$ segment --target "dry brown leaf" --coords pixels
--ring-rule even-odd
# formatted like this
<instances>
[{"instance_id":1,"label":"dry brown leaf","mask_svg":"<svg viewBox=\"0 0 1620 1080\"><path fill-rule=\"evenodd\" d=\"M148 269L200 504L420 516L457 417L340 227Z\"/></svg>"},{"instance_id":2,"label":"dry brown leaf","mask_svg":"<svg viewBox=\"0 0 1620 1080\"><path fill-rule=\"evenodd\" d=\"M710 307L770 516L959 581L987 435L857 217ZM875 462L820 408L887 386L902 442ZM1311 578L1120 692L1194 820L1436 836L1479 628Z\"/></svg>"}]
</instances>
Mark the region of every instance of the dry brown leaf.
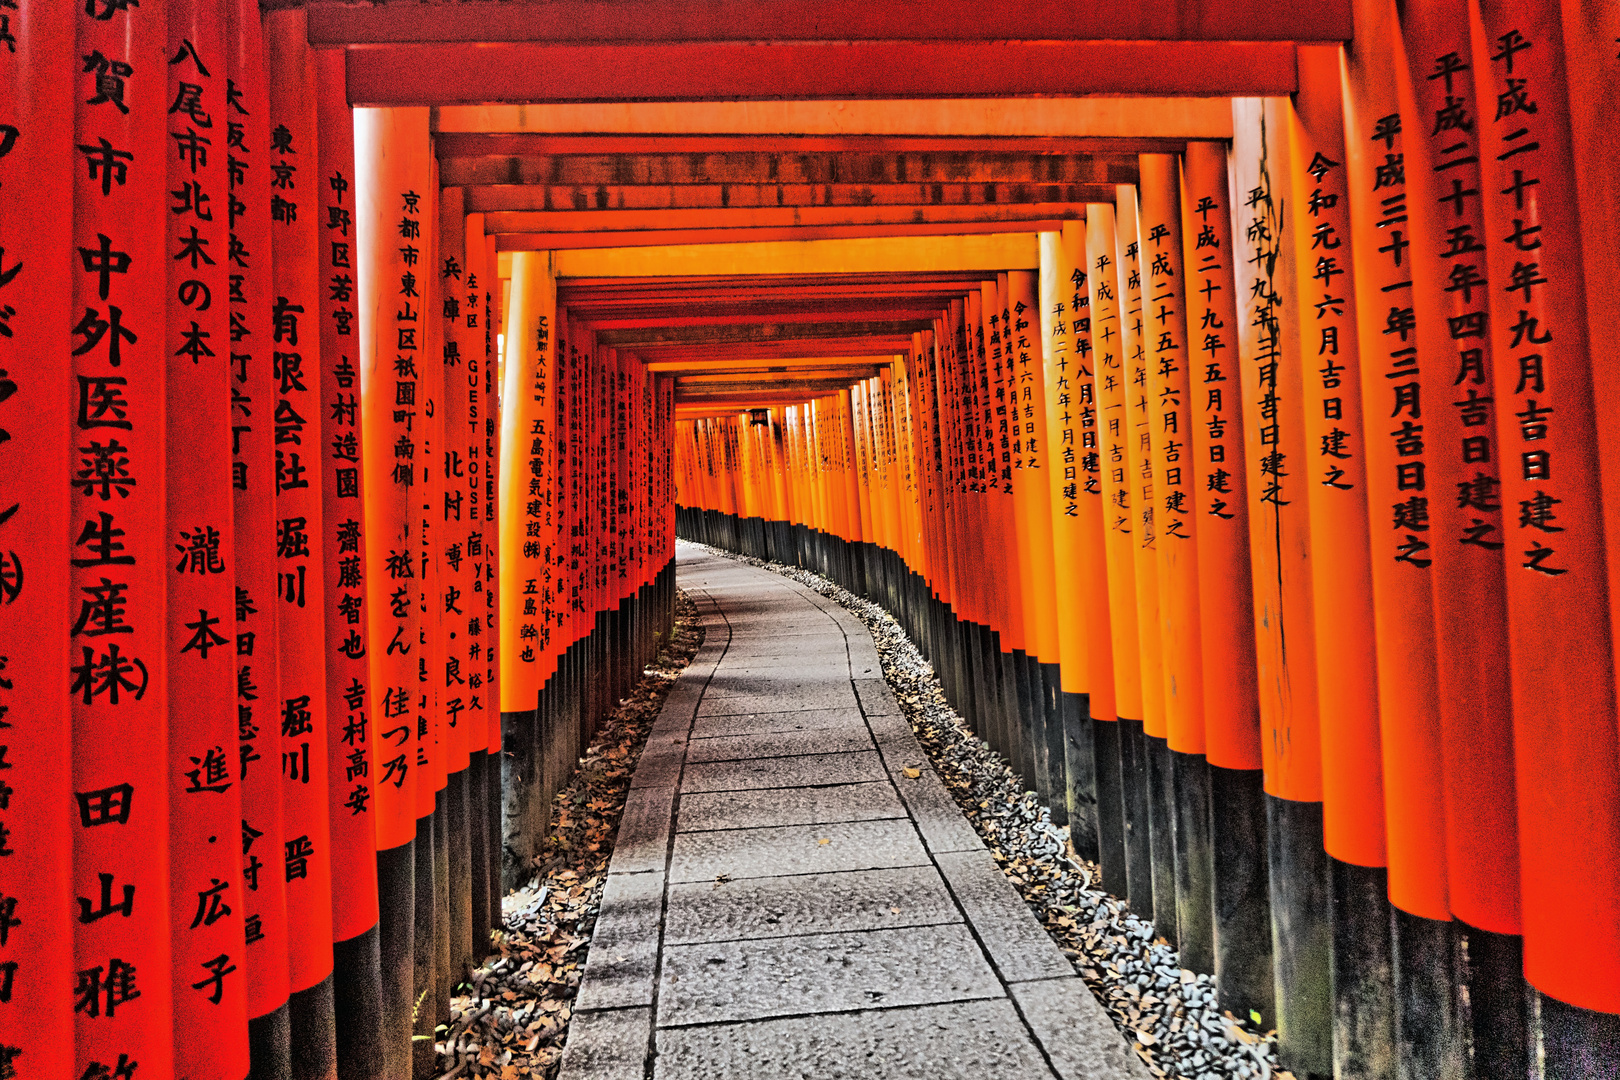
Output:
<instances>
[{"instance_id":1,"label":"dry brown leaf","mask_svg":"<svg viewBox=\"0 0 1620 1080\"><path fill-rule=\"evenodd\" d=\"M921 775L921 770L916 768L903 768L903 773L906 778L911 779L918 779Z\"/></svg>"},{"instance_id":2,"label":"dry brown leaf","mask_svg":"<svg viewBox=\"0 0 1620 1080\"><path fill-rule=\"evenodd\" d=\"M817 840L818 846L824 846L830 844L831 841L830 838L822 838Z\"/></svg>"}]
</instances>

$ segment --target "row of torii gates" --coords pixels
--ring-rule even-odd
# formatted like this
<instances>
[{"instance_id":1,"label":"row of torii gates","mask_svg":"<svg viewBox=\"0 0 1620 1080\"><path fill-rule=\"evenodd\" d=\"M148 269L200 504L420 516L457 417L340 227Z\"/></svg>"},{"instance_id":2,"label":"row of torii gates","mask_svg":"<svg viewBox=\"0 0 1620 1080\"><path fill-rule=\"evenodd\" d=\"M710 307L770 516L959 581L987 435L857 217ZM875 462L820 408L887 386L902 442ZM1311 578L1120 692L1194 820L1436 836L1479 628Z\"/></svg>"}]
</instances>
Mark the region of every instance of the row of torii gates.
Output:
<instances>
[{"instance_id":1,"label":"row of torii gates","mask_svg":"<svg viewBox=\"0 0 1620 1080\"><path fill-rule=\"evenodd\" d=\"M553 794L672 620L674 532L818 569L888 605L927 651L958 708L1023 773L1118 892L1218 981L1223 1006L1280 1027L1282 1063L1301 1077L1620 1076L1620 756L1612 598L1620 583L1620 194L1606 112L1620 97L1620 6L1506 0L1180 0L1159 5L577 0L355 5L243 0L0 0L0 912L0 1078L428 1076L453 982L488 952L503 893L528 879Z\"/></svg>"}]
</instances>

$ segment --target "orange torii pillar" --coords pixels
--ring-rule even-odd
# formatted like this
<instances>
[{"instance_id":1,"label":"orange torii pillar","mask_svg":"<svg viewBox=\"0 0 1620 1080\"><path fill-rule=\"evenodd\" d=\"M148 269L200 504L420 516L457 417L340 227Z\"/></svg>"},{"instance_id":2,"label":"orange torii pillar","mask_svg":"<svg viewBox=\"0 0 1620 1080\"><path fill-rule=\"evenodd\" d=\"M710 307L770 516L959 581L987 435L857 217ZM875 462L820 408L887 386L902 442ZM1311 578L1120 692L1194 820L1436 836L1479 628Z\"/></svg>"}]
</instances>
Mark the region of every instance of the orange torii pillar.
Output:
<instances>
[{"instance_id":1,"label":"orange torii pillar","mask_svg":"<svg viewBox=\"0 0 1620 1080\"><path fill-rule=\"evenodd\" d=\"M1488 452L1494 427L1492 372L1496 362L1484 323L1490 306L1484 207L1479 198L1455 193L1482 190L1474 79L1463 69L1470 45L1467 0L1421 0L1402 11L1405 61L1395 72L1405 131L1405 165L1413 199L1408 200L1412 294L1418 352L1455 392L1454 400L1430 402L1420 426L1424 431L1429 548L1444 792L1448 907L1466 941L1467 1010L1474 1066L1483 1075L1524 1075L1530 1065L1530 1020L1524 979L1511 675L1506 610L1501 483L1504 455Z\"/></svg>"},{"instance_id":2,"label":"orange torii pillar","mask_svg":"<svg viewBox=\"0 0 1620 1080\"><path fill-rule=\"evenodd\" d=\"M1157 513L1161 633L1169 774L1166 782L1173 795L1174 897L1181 964L1191 970L1213 973L1213 857L1210 815L1197 547L1201 524L1196 511L1195 464L1192 451L1193 382L1190 369L1187 309L1188 287L1183 264L1180 170L1177 158L1169 154L1140 156L1139 268L1144 290L1144 338L1153 408L1155 509Z\"/></svg>"},{"instance_id":3,"label":"orange torii pillar","mask_svg":"<svg viewBox=\"0 0 1620 1080\"><path fill-rule=\"evenodd\" d=\"M269 346L275 383L272 422L276 430L276 615L281 683L267 721L279 722L285 834L280 858L269 864L285 870L288 906L293 1077L327 1077L336 1075L335 1021L332 980L332 855L329 830L324 580L315 554L326 531L321 505L321 461L324 451L325 410L320 394L321 359L318 195L312 190L319 180L314 69L302 11L283 11L265 16L270 91L271 233L274 278Z\"/></svg>"},{"instance_id":4,"label":"orange torii pillar","mask_svg":"<svg viewBox=\"0 0 1620 1080\"><path fill-rule=\"evenodd\" d=\"M1030 536L1026 622L1033 627L1031 658L1033 755L1037 767L1033 782L1055 825L1067 825L1060 683L1060 650L1054 582L1051 491L1047 477L1050 469L1044 362L1041 348L1038 273L1015 270L1008 275L1013 386L1009 402L1018 431L1015 446L1022 465L1020 479L1023 497L1021 523Z\"/></svg>"},{"instance_id":5,"label":"orange torii pillar","mask_svg":"<svg viewBox=\"0 0 1620 1080\"><path fill-rule=\"evenodd\" d=\"M268 539L275 535L275 429L272 423L277 385L270 348L273 287L271 245L268 77L259 8L252 0L234 0L227 14L226 74L237 90L236 103L226 102L227 123L235 125L245 153L228 179L227 195L236 200L228 247L234 518L235 535L256 540L238 545L235 578L236 686L238 775L241 791L242 849L238 852L243 878L250 1055L254 1075L277 1078L290 1076L288 919L284 875L265 868L265 854L282 850L284 835L280 770L265 762L277 760L278 718L271 713L280 688L277 637L277 555Z\"/></svg>"},{"instance_id":6,"label":"orange torii pillar","mask_svg":"<svg viewBox=\"0 0 1620 1080\"><path fill-rule=\"evenodd\" d=\"M379 906L379 951L384 978L382 1004L384 1075L402 1077L412 1073L413 1006L427 987L417 985L414 967L421 846L431 855L431 824L418 828L418 786L432 787L419 766L423 754L418 735L420 608L414 588L418 583L418 508L413 505L418 431L421 348L415 348L420 317L420 244L400 235L401 221L419 222L429 154L426 109L360 109L355 111L355 212L363 487L366 494L362 544L371 695ZM417 214L407 214L407 194L415 200ZM430 924L431 908L421 914Z\"/></svg>"},{"instance_id":7,"label":"orange torii pillar","mask_svg":"<svg viewBox=\"0 0 1620 1080\"><path fill-rule=\"evenodd\" d=\"M915 394L930 434L920 462L930 502L928 525L932 548L927 562L930 574L934 657L947 697L961 706L966 720L984 735L983 710L975 705L969 667L953 666L944 658L968 655L975 628L984 617L970 596L958 590L954 576L959 560L975 558L974 537L959 537L961 547L952 544L962 499L949 482L953 426L949 395L930 351L932 332L913 333L912 345L904 361L873 382L874 431L884 501L884 539L892 553L903 519L899 511L900 464L896 459L899 443L893 436L895 413L894 388L899 378ZM895 590L894 555L888 555L885 590L887 596Z\"/></svg>"},{"instance_id":8,"label":"orange torii pillar","mask_svg":"<svg viewBox=\"0 0 1620 1080\"><path fill-rule=\"evenodd\" d=\"M973 558L976 530L965 530L962 524L971 502L956 480L955 466L960 457L963 423L958 408L965 405L954 373L938 362L935 331L913 334L913 366L916 376L930 388L935 437L933 478L938 496L937 529L941 544L935 583L941 607L942 667L953 673L942 682L951 701L966 705L977 681L968 675L975 628L991 621L981 601L991 587L986 574L962 580L960 572L962 561ZM888 531L891 544L895 533L898 473L893 435L894 412L892 375L879 380L879 400L886 498L891 527ZM983 711L968 706L964 711L979 724L977 730L999 750L1004 746L998 729L984 725Z\"/></svg>"},{"instance_id":9,"label":"orange torii pillar","mask_svg":"<svg viewBox=\"0 0 1620 1080\"><path fill-rule=\"evenodd\" d=\"M1238 299L1234 277L1233 210L1228 194L1226 147L1219 143L1189 142L1184 157L1182 240L1188 283L1188 323L1198 320L1192 355L1194 398L1192 448L1198 516L1199 602L1214 865L1215 973L1220 1004L1240 1016L1253 1010L1269 1018L1274 1000L1265 812L1249 552L1247 483L1242 460L1243 406L1238 356Z\"/></svg>"},{"instance_id":10,"label":"orange torii pillar","mask_svg":"<svg viewBox=\"0 0 1620 1080\"><path fill-rule=\"evenodd\" d=\"M1121 310L1121 284L1114 203L1087 204L1086 243L1090 308L1100 440L1103 528L1118 726L1101 728L1097 767L1118 770L1123 811L1125 896L1145 918L1152 909L1151 848L1140 772L1132 767L1142 740L1139 717L1143 714L1142 655L1139 644L1132 503L1131 431L1127 406L1128 370Z\"/></svg>"},{"instance_id":11,"label":"orange torii pillar","mask_svg":"<svg viewBox=\"0 0 1620 1080\"><path fill-rule=\"evenodd\" d=\"M1301 48L1299 58L1300 90L1289 126L1292 201L1301 216L1285 241L1294 244L1296 265L1309 271L1294 274L1304 411L1305 463L1299 468L1309 503L1322 773L1323 846L1328 859L1334 1068L1342 1075L1374 1075L1392 1060L1391 965L1382 762L1368 527L1367 484L1353 262L1348 253L1351 233L1338 47Z\"/></svg>"},{"instance_id":12,"label":"orange torii pillar","mask_svg":"<svg viewBox=\"0 0 1620 1080\"><path fill-rule=\"evenodd\" d=\"M1147 352L1145 347L1138 233L1138 209L1134 185L1117 185L1116 190L1116 264L1119 277L1121 347L1125 365L1124 444L1129 464L1126 475L1132 533L1131 548L1141 670L1142 724L1123 727L1122 773L1126 781L1127 834L1142 841L1130 849L1131 867L1143 871L1132 893L1145 917L1150 911L1156 927L1162 926L1168 940L1175 942L1174 869L1164 701L1165 689L1158 577L1158 529L1153 482L1153 439Z\"/></svg>"},{"instance_id":13,"label":"orange torii pillar","mask_svg":"<svg viewBox=\"0 0 1620 1080\"><path fill-rule=\"evenodd\" d=\"M1396 90L1395 16L1393 3L1365 0L1356 11L1367 31L1346 54L1345 142L1364 429L1367 474L1367 497L1377 656L1391 916L1395 1049L1409 1075L1441 1075L1462 1068L1464 1047L1457 993L1457 929L1450 918L1440 720L1437 693L1432 567L1435 548L1456 543L1433 534L1426 512L1432 498L1455 499L1455 490L1437 492L1426 476L1427 459L1442 448L1424 436L1425 413L1450 392L1451 362L1424 356L1416 333L1407 180L1421 178L1404 168L1406 135Z\"/></svg>"},{"instance_id":14,"label":"orange torii pillar","mask_svg":"<svg viewBox=\"0 0 1620 1080\"><path fill-rule=\"evenodd\" d=\"M550 798L543 797L539 708L543 689L556 670L556 646L551 642L550 551L554 545L553 492L556 366L553 332L556 320L555 284L549 252L513 252L512 292L505 325L505 384L501 420L502 470L498 505L500 562L507 571L500 581L503 616L501 672L503 831L503 892L523 885L532 875L531 861L538 852Z\"/></svg>"},{"instance_id":15,"label":"orange torii pillar","mask_svg":"<svg viewBox=\"0 0 1620 1080\"><path fill-rule=\"evenodd\" d=\"M167 156L167 190L183 193L168 207L173 229L168 269L167 390L167 534L181 551L168 576L169 846L175 1071L180 1075L243 1076L249 1068L241 873L234 839L242 819L241 791L229 748L235 741L236 598L231 570L236 564L230 438L233 415L225 357L229 350L228 259L228 214L211 212L208 202L224 195L228 181L224 154L207 152L216 117L227 117L224 11L210 0L177 0L168 7L168 98L185 104L168 112L168 133L181 152Z\"/></svg>"},{"instance_id":16,"label":"orange torii pillar","mask_svg":"<svg viewBox=\"0 0 1620 1080\"><path fill-rule=\"evenodd\" d=\"M72 438L69 600L56 610L69 636L72 734L72 797L53 811L70 816L73 848L73 1077L140 1063L156 1075L173 1074L169 855L170 763L165 655L171 638L166 594L176 555L166 519L165 332L166 268L172 258L166 183L167 99L162 77L131 78L132 72L165 72L168 31L164 8L118 10L102 21L76 10L72 50L51 57L47 69L84 56L91 70L74 78L73 143L80 147L71 182L72 224L72 328ZM11 588L19 585L14 547L7 545ZM53 812L19 805L7 818ZM15 262L8 270L49 270L47 255L30 268Z\"/></svg>"},{"instance_id":17,"label":"orange torii pillar","mask_svg":"<svg viewBox=\"0 0 1620 1080\"><path fill-rule=\"evenodd\" d=\"M496 302L501 288L493 237L485 236L483 214L467 217L465 319L474 336L469 346L476 361L468 360L470 455L481 446L481 458L475 480L469 478L469 490L476 490L475 511L468 519L479 523L478 548L473 551L471 530L464 555L473 565L473 596L467 634L482 638L480 650L468 649L475 662L468 678L469 691L483 690L479 699L485 730L483 759L485 803L473 814L481 819L476 829L483 837L483 855L474 864L482 867L482 891L474 880L474 904L481 928L475 936L475 951L481 959L492 947L488 932L502 925L501 850L502 785L500 776L501 728L499 688L499 566L497 500L500 455L499 450L496 338Z\"/></svg>"},{"instance_id":18,"label":"orange torii pillar","mask_svg":"<svg viewBox=\"0 0 1620 1080\"><path fill-rule=\"evenodd\" d=\"M77 821L70 699L70 645L61 620L70 608L70 562L62 558L62 545L100 515L59 482L79 466L65 431L78 438L88 434L75 425L77 394L70 330L80 313L72 304L78 271L71 219L61 213L62 194L79 191L73 101L81 79L63 58L73 55L79 12L71 5L32 3L10 15L15 50L0 55L0 145L0 179L8 201L0 232L0 427L7 437L0 445L0 651L0 746L6 767L0 785L0 1071L52 1080L76 1080L75 1035L75 891L95 890L96 874L74 864ZM144 169L125 178L162 183L159 155L152 154ZM169 555L154 543L147 552L156 567ZM149 921L164 922L154 899ZM118 1054L93 1059L116 1067Z\"/></svg>"},{"instance_id":19,"label":"orange torii pillar","mask_svg":"<svg viewBox=\"0 0 1620 1080\"><path fill-rule=\"evenodd\" d=\"M465 296L467 226L462 188L442 188L439 208L437 272L441 288L443 325L439 353L443 373L441 449L442 491L428 513L439 527L437 550L441 558L439 596L435 598L441 618L441 655L438 668L428 675L440 688L446 750L445 816L448 839L448 974L460 979L472 965L476 929L471 892L476 831L468 810L472 795L472 751L487 744L487 719L472 707L482 703L467 680L477 666L468 646L478 639L468 633L468 611L474 598L472 561L465 553L470 537L482 548L482 522L471 518L478 506L476 465L481 456L469 430L469 362L477 380L477 358L472 356L475 337L481 344L481 330L467 326L462 307ZM481 610L472 614L481 623Z\"/></svg>"},{"instance_id":20,"label":"orange torii pillar","mask_svg":"<svg viewBox=\"0 0 1620 1080\"><path fill-rule=\"evenodd\" d=\"M1616 710L1614 564L1620 539L1603 531L1615 508L1604 504L1598 442L1614 418L1594 410L1593 381L1613 381L1612 365L1594 370L1593 348L1613 357L1608 331L1589 337L1583 315L1591 299L1612 293L1612 282L1582 277L1580 215L1569 100L1577 74L1593 67L1590 51L1566 68L1566 34L1590 47L1592 12L1545 1L1511 5L1482 0L1471 57L1479 101L1496 101L1494 116L1479 115L1486 254L1497 444L1500 452L1509 649L1511 657L1526 978L1540 993L1541 1043L1548 1077L1612 1074L1620 1054L1620 731ZM1589 234L1586 243L1612 258L1611 244Z\"/></svg>"},{"instance_id":21,"label":"orange torii pillar","mask_svg":"<svg viewBox=\"0 0 1620 1080\"><path fill-rule=\"evenodd\" d=\"M443 666L443 614L441 598L440 506L443 490L444 371L441 359L443 334L438 249L440 215L436 157L430 156L428 189L422 201L419 221L421 325L419 336L420 399L423 403L418 451L420 463L413 508L416 514L419 581L416 591L421 612L422 637L417 660L421 694L418 705L427 722L422 776L431 778L431 797L418 785L419 820L430 817L433 836L431 871L433 917L430 924L422 918L422 878L418 876L418 978L433 989L418 1011L418 1035L431 1034L441 1020L449 1020L449 841L445 807L449 738L443 710L444 688L436 676ZM417 1040L418 1059L428 1057L428 1068L437 1071L431 1038Z\"/></svg>"},{"instance_id":22,"label":"orange torii pillar","mask_svg":"<svg viewBox=\"0 0 1620 1080\"><path fill-rule=\"evenodd\" d=\"M996 281L984 283L983 298L987 328L990 431L996 468L994 481L986 485L989 496L981 505L987 559L1000 563L1000 572L982 580L993 612L991 623L999 631L999 641L993 634L991 663L999 670L995 684L1001 689L996 727L1002 739L998 748L1026 784L1034 777L1028 750L1028 721L1031 700L1025 613L1026 595L1022 585L1027 535L1021 536L1012 447L1014 406L1008 400L1016 392L1011 358L1011 330L1008 317L1006 274L999 274ZM980 527L971 517L963 524L968 528ZM958 584L962 583L966 571L957 571Z\"/></svg>"},{"instance_id":23,"label":"orange torii pillar","mask_svg":"<svg viewBox=\"0 0 1620 1080\"><path fill-rule=\"evenodd\" d=\"M1306 456L1300 347L1294 248L1286 231L1300 222L1283 214L1293 194L1289 102L1285 99L1234 99L1233 184L1238 196L1233 248L1239 303L1238 359L1244 414L1242 441L1247 481L1259 699L1265 783L1279 1060L1295 1072L1324 1075L1331 1070L1330 920L1322 829L1322 799L1308 495L1302 470Z\"/></svg>"},{"instance_id":24,"label":"orange torii pillar","mask_svg":"<svg viewBox=\"0 0 1620 1080\"><path fill-rule=\"evenodd\" d=\"M375 791L368 627L365 614L364 486L361 474L360 378L355 276L356 258L353 117L346 99L342 51L324 50L314 53L319 171L314 187L321 211L320 273L321 399L327 437L319 457L325 529L320 539L325 592L328 776L328 796L333 865L334 994L338 1073L344 1080L382 1077L380 1001L381 987L377 877L373 860L376 849Z\"/></svg>"},{"instance_id":25,"label":"orange torii pillar","mask_svg":"<svg viewBox=\"0 0 1620 1080\"><path fill-rule=\"evenodd\" d=\"M1090 698L1095 593L1084 563L1085 533L1091 521L1082 511L1095 468L1096 419L1089 351L1089 303L1076 231L1040 233L1039 309L1045 371L1048 482L1052 523L1053 563L1060 665L1059 688L1066 809L1071 841L1080 857L1099 862L1099 793Z\"/></svg>"}]
</instances>

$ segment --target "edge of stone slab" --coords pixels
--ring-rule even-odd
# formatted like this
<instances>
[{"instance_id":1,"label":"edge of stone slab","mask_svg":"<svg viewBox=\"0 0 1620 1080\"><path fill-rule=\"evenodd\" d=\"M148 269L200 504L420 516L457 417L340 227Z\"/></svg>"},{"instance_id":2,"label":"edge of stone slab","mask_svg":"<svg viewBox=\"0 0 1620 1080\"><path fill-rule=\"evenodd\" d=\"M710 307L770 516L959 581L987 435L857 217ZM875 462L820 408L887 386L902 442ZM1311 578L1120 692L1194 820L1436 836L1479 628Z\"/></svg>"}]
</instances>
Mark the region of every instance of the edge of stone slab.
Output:
<instances>
[{"instance_id":1,"label":"edge of stone slab","mask_svg":"<svg viewBox=\"0 0 1620 1080\"><path fill-rule=\"evenodd\" d=\"M868 717L894 715L903 715L898 701L892 689L884 678L880 676L873 678L856 677L852 679L862 710Z\"/></svg>"},{"instance_id":2,"label":"edge of stone slab","mask_svg":"<svg viewBox=\"0 0 1620 1080\"><path fill-rule=\"evenodd\" d=\"M667 785L649 785L632 788L627 794L608 869L608 874L642 874L654 871L663 872L667 861L669 837L672 825L675 790L672 783Z\"/></svg>"},{"instance_id":3,"label":"edge of stone slab","mask_svg":"<svg viewBox=\"0 0 1620 1080\"><path fill-rule=\"evenodd\" d=\"M636 874L608 874L599 912L576 999L576 1008L586 1012L620 1008L653 1005L663 912L664 875L660 873Z\"/></svg>"},{"instance_id":4,"label":"edge of stone slab","mask_svg":"<svg viewBox=\"0 0 1620 1080\"><path fill-rule=\"evenodd\" d=\"M1009 991L1030 1030L1046 1052L1055 1070L1063 1080L1150 1080L1152 1075L1079 976L1071 974L1065 977L1007 984Z\"/></svg>"},{"instance_id":5,"label":"edge of stone slab","mask_svg":"<svg viewBox=\"0 0 1620 1080\"><path fill-rule=\"evenodd\" d=\"M974 927L1000 974L1008 983L1073 976L1074 968L1024 902L987 850L935 853L935 861L970 924Z\"/></svg>"},{"instance_id":6,"label":"edge of stone slab","mask_svg":"<svg viewBox=\"0 0 1620 1080\"><path fill-rule=\"evenodd\" d=\"M644 1080L650 1050L652 1029L652 1011L649 1006L626 1009L574 1012L571 1017L568 1036L560 1064L557 1080Z\"/></svg>"}]
</instances>

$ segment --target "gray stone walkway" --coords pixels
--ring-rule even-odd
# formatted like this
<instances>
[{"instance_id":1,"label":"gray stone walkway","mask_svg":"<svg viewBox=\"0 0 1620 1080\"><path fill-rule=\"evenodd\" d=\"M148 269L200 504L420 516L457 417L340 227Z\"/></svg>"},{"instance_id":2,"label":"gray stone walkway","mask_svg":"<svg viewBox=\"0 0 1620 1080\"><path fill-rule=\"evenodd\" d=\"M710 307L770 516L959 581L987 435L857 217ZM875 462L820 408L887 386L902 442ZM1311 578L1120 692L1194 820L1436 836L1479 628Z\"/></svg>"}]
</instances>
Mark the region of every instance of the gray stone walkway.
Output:
<instances>
[{"instance_id":1,"label":"gray stone walkway","mask_svg":"<svg viewBox=\"0 0 1620 1080\"><path fill-rule=\"evenodd\" d=\"M567 1080L766 1080L789 1077L1146 1079L1148 1073L999 870L932 770L883 679L872 637L852 613L788 578L679 545L679 583L697 603L707 631L704 645L667 699L632 781L560 1073Z\"/></svg>"}]
</instances>

